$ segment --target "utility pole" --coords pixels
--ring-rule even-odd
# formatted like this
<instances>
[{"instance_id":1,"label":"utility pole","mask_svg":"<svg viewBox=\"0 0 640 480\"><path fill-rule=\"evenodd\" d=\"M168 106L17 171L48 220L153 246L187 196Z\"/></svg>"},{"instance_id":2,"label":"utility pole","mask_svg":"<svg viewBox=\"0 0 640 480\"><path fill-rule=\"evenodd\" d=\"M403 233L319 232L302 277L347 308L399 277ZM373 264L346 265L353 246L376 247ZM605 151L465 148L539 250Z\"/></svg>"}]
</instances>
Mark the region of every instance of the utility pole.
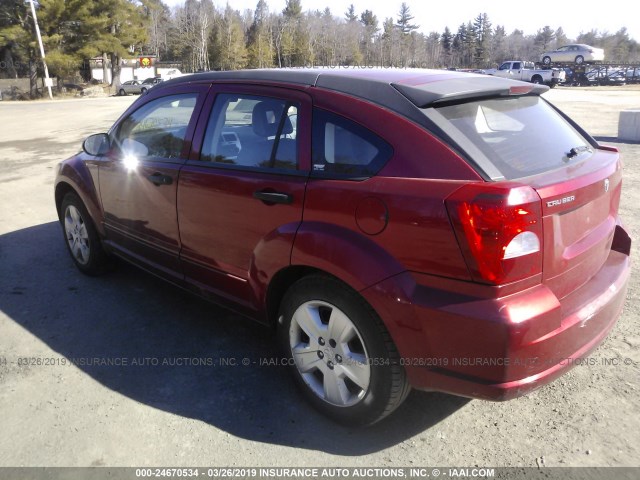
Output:
<instances>
[{"instance_id":1,"label":"utility pole","mask_svg":"<svg viewBox=\"0 0 640 480\"><path fill-rule=\"evenodd\" d=\"M35 6L33 0L28 0L30 4L35 26L36 33L38 41L44 68L45 78L45 84L48 90L49 98L53 99L51 87L52 85L52 81L49 77L48 68L45 59L45 53L38 23L37 18Z\"/></svg>"}]
</instances>

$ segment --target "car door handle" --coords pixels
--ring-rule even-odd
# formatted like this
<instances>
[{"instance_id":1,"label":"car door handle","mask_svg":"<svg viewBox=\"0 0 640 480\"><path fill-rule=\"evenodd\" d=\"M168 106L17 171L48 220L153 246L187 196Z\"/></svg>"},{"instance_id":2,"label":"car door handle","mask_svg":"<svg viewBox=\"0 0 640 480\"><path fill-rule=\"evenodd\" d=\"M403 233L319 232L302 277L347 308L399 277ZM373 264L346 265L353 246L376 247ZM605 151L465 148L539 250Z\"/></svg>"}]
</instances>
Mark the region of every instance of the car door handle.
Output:
<instances>
[{"instance_id":1,"label":"car door handle","mask_svg":"<svg viewBox=\"0 0 640 480\"><path fill-rule=\"evenodd\" d=\"M268 204L291 204L293 201L293 196L289 194L278 192L261 191L257 191L253 193L253 197L264 202Z\"/></svg>"},{"instance_id":2,"label":"car door handle","mask_svg":"<svg viewBox=\"0 0 640 480\"><path fill-rule=\"evenodd\" d=\"M173 179L171 176L160 174L162 173L156 172L146 177L148 180L153 183L157 186L164 185L170 185L173 183Z\"/></svg>"}]
</instances>

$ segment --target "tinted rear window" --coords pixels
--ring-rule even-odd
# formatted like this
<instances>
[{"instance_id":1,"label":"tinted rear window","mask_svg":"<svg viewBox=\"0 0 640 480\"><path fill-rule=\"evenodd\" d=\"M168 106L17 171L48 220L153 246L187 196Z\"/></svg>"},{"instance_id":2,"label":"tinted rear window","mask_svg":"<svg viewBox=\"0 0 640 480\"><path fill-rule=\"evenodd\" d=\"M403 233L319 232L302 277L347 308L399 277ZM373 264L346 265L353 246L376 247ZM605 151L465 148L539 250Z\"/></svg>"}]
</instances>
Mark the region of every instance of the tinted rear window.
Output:
<instances>
[{"instance_id":1,"label":"tinted rear window","mask_svg":"<svg viewBox=\"0 0 640 480\"><path fill-rule=\"evenodd\" d=\"M571 162L583 160L590 153L588 141L548 104L538 96L523 96L519 97L480 100L466 103L446 106L435 109L440 124L454 140L462 140L462 143L471 144L479 150L470 157L481 155L486 158L477 159L477 164L482 165L488 162L506 179L517 179L557 169Z\"/></svg>"},{"instance_id":2,"label":"tinted rear window","mask_svg":"<svg viewBox=\"0 0 640 480\"><path fill-rule=\"evenodd\" d=\"M360 125L344 117L316 108L313 114L313 128L312 151L313 169L311 175L315 177L334 178L367 178L376 175L393 155L393 148L384 140L374 133Z\"/></svg>"}]
</instances>

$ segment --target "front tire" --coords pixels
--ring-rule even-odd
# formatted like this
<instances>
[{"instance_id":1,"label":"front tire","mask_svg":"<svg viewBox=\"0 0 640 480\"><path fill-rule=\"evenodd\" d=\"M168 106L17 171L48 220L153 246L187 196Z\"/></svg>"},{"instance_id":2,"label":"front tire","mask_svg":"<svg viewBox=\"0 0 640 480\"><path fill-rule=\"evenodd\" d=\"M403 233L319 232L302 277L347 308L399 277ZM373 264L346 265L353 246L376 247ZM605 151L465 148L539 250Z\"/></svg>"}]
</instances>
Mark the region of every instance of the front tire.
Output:
<instances>
[{"instance_id":1,"label":"front tire","mask_svg":"<svg viewBox=\"0 0 640 480\"><path fill-rule=\"evenodd\" d=\"M126 96L126 91L124 89L120 89L119 94L121 96Z\"/></svg>"},{"instance_id":2,"label":"front tire","mask_svg":"<svg viewBox=\"0 0 640 480\"><path fill-rule=\"evenodd\" d=\"M60 219L67 248L76 266L82 273L93 276L105 273L109 264L108 256L104 251L97 232L85 206L76 193L69 192L64 197L60 207Z\"/></svg>"},{"instance_id":3,"label":"front tire","mask_svg":"<svg viewBox=\"0 0 640 480\"><path fill-rule=\"evenodd\" d=\"M410 390L405 371L400 364L398 352L383 323L376 313L358 293L333 278L319 275L313 275L299 280L288 291L281 305L279 317L279 338L284 354L288 359L296 383L313 406L339 423L359 426L373 424L391 413L403 402Z\"/></svg>"}]
</instances>

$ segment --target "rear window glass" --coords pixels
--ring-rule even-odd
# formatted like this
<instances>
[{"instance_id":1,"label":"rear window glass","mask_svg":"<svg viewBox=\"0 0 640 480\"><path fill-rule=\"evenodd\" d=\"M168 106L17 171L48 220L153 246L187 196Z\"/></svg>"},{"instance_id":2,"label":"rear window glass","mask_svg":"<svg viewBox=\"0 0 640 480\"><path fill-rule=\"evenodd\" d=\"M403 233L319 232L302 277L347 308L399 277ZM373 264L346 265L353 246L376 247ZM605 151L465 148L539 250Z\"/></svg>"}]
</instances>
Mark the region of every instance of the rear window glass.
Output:
<instances>
[{"instance_id":1,"label":"rear window glass","mask_svg":"<svg viewBox=\"0 0 640 480\"><path fill-rule=\"evenodd\" d=\"M590 145L585 138L581 135L550 106L538 96L525 96L508 98L482 100L437 108L436 111L446 119L446 130L455 139L461 135L480 151L505 179L516 179L557 169L571 162L582 160L591 152Z\"/></svg>"}]
</instances>

